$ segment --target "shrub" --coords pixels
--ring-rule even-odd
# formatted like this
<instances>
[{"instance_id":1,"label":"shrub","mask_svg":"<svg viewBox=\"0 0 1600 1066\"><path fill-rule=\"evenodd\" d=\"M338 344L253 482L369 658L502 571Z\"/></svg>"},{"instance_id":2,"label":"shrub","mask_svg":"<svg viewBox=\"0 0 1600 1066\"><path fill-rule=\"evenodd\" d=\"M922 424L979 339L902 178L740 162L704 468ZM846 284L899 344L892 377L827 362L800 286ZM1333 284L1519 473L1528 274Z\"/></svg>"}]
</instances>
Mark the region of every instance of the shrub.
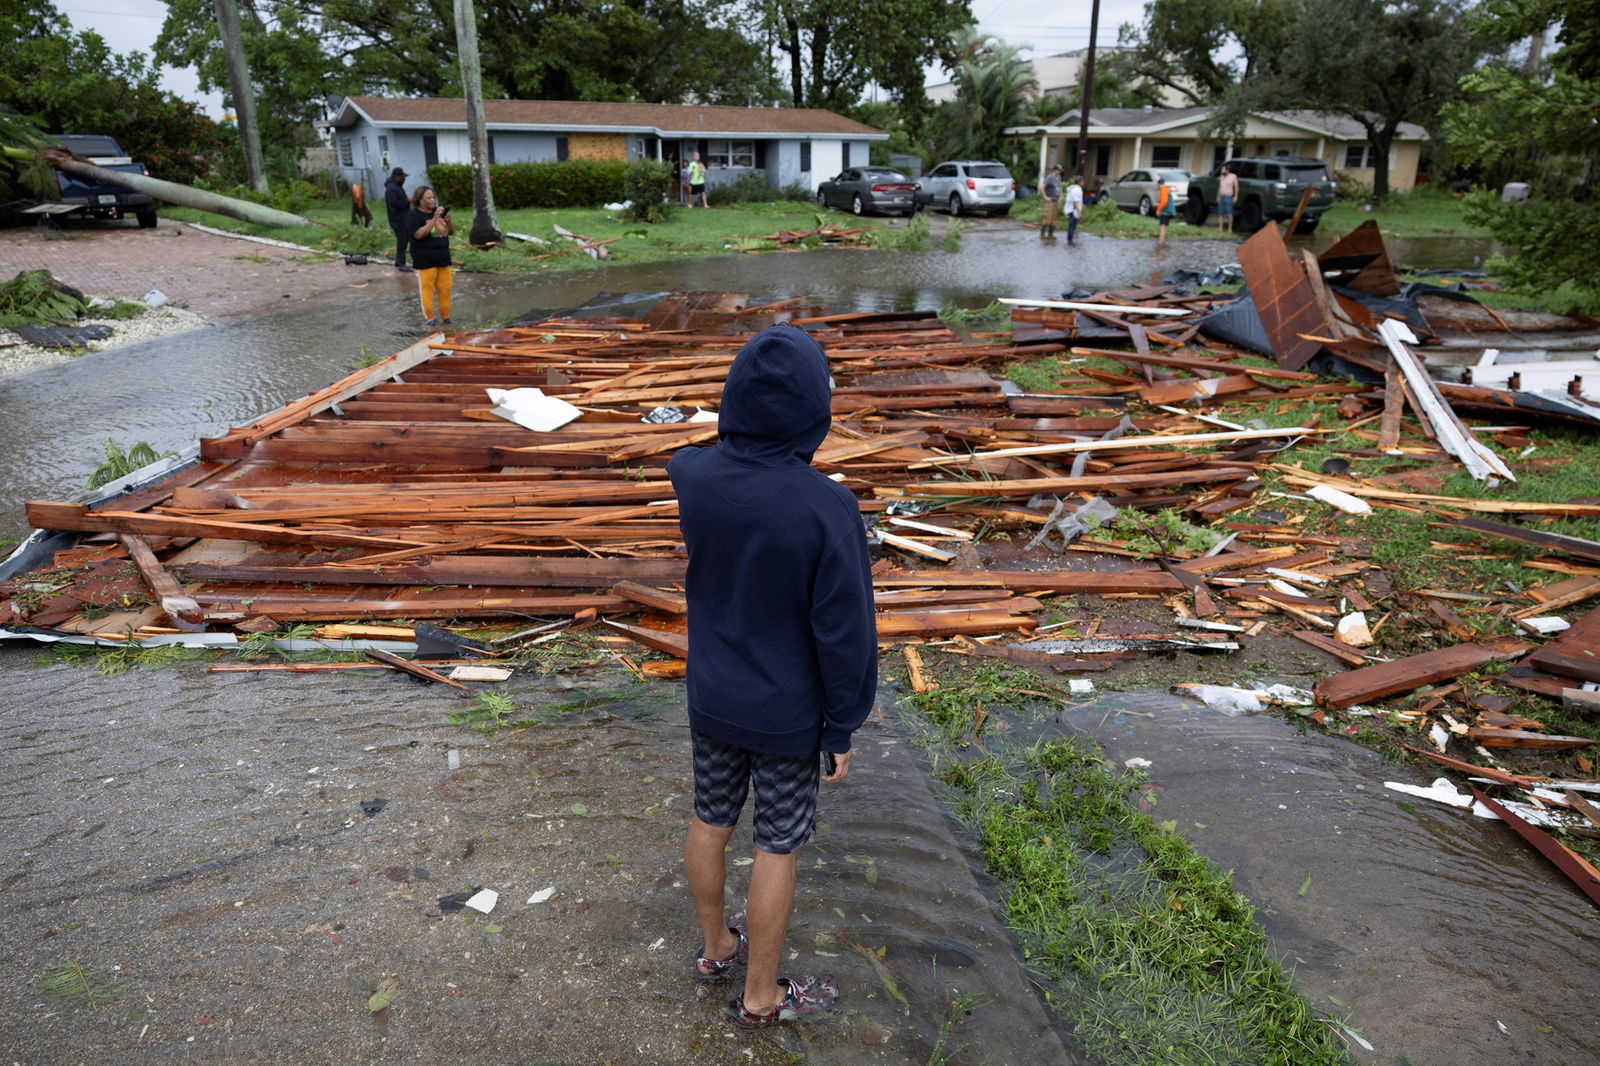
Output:
<instances>
[{"instance_id":1,"label":"shrub","mask_svg":"<svg viewBox=\"0 0 1600 1066\"><path fill-rule=\"evenodd\" d=\"M559 162L523 162L490 166L490 181L497 207L507 209L532 208L595 207L623 198L626 163L608 160L568 160ZM471 167L466 164L435 164L427 168L428 183L435 189L441 203L466 206L472 203Z\"/></svg>"},{"instance_id":2,"label":"shrub","mask_svg":"<svg viewBox=\"0 0 1600 1066\"><path fill-rule=\"evenodd\" d=\"M629 219L651 223L664 221L668 215L664 201L672 178L671 168L665 162L648 159L638 159L628 164L624 178L624 191L629 204L627 211Z\"/></svg>"},{"instance_id":3,"label":"shrub","mask_svg":"<svg viewBox=\"0 0 1600 1066\"><path fill-rule=\"evenodd\" d=\"M764 172L744 172L731 184L717 186L709 190L710 199L722 204L758 202L763 203L772 202L780 198L780 193L768 181ZM803 198L810 200L809 195Z\"/></svg>"},{"instance_id":4,"label":"shrub","mask_svg":"<svg viewBox=\"0 0 1600 1066\"><path fill-rule=\"evenodd\" d=\"M1343 171L1335 171L1332 176L1336 186L1336 199L1362 201L1370 199L1373 191L1371 185L1356 178L1347 172Z\"/></svg>"}]
</instances>

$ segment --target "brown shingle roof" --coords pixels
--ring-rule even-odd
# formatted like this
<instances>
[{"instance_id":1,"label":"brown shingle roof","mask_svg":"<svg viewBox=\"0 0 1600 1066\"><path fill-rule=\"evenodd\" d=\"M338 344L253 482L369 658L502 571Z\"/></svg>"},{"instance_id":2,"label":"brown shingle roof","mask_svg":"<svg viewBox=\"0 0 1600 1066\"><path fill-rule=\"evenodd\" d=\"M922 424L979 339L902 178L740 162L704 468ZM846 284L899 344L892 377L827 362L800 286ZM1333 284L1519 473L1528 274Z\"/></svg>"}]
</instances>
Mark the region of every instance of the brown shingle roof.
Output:
<instances>
[{"instance_id":1,"label":"brown shingle roof","mask_svg":"<svg viewBox=\"0 0 1600 1066\"><path fill-rule=\"evenodd\" d=\"M730 106L530 100L485 100L486 124L493 128L526 127L559 130L603 129L697 137L727 134L824 135L883 138L883 132L823 109L753 108ZM376 123L445 127L466 125L465 102L458 98L395 98L350 96L333 125L348 125L354 118L347 107L352 104Z\"/></svg>"}]
</instances>

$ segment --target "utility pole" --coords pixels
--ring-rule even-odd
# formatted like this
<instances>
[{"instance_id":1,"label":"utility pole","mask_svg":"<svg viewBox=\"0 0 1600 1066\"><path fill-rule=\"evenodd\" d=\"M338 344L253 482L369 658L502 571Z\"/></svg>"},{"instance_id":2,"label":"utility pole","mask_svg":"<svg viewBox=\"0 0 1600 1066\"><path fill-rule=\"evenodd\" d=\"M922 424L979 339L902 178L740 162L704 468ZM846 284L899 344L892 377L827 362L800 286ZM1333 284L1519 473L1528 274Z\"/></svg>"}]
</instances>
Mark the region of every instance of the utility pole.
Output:
<instances>
[{"instance_id":1,"label":"utility pole","mask_svg":"<svg viewBox=\"0 0 1600 1066\"><path fill-rule=\"evenodd\" d=\"M219 31L224 50L232 99L234 104L244 161L247 185L263 194L269 191L265 173L259 131L256 121L254 93L244 52L238 7L235 0L213 0Z\"/></svg>"},{"instance_id":2,"label":"utility pole","mask_svg":"<svg viewBox=\"0 0 1600 1066\"><path fill-rule=\"evenodd\" d=\"M1094 67L1097 43L1097 34L1100 0L1093 0L1091 14L1090 39L1082 70L1083 90L1080 111L1080 126L1074 171L1077 176L1086 177L1089 117L1093 88Z\"/></svg>"}]
</instances>

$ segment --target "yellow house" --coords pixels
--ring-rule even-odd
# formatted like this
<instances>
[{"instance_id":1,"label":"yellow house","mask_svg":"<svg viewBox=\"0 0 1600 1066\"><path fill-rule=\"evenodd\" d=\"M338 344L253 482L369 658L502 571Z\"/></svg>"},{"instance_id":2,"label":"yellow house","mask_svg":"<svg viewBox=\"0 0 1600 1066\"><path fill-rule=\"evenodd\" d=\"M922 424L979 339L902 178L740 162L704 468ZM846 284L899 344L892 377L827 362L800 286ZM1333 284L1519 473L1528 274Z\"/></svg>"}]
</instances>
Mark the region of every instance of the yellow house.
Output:
<instances>
[{"instance_id":1,"label":"yellow house","mask_svg":"<svg viewBox=\"0 0 1600 1066\"><path fill-rule=\"evenodd\" d=\"M1199 131L1214 110L1208 107L1180 108L1108 108L1089 111L1087 165L1083 168L1086 188L1094 190L1137 168L1169 168L1209 174L1231 157L1297 156L1323 160L1331 169L1370 186L1374 179L1374 151L1361 124L1343 116L1308 110L1260 112L1249 114L1240 133L1202 137ZM1080 131L1080 111L1074 108L1047 125L1006 128L1005 133L1037 142L1040 175L1058 162L1071 171ZM1415 187L1422 144L1429 138L1425 129L1413 123L1400 123L1389 152L1389 186L1406 192Z\"/></svg>"}]
</instances>

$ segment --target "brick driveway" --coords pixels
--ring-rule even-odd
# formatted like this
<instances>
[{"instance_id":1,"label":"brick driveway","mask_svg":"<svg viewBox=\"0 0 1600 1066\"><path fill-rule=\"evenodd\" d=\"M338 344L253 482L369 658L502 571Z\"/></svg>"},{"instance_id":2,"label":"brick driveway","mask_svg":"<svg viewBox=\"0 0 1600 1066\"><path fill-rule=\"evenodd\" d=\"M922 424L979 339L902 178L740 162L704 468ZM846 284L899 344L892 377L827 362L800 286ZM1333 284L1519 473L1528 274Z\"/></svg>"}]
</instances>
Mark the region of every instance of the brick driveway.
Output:
<instances>
[{"instance_id":1,"label":"brick driveway","mask_svg":"<svg viewBox=\"0 0 1600 1066\"><path fill-rule=\"evenodd\" d=\"M74 224L49 234L34 228L0 229L0 282L23 270L48 269L57 278L90 294L139 300L152 289L160 289L173 303L210 318L271 313L333 296L392 289L415 293L415 278L386 266L347 267L339 257L314 258L307 253L207 234L180 222L163 218L155 229L140 229L132 222Z\"/></svg>"}]
</instances>

